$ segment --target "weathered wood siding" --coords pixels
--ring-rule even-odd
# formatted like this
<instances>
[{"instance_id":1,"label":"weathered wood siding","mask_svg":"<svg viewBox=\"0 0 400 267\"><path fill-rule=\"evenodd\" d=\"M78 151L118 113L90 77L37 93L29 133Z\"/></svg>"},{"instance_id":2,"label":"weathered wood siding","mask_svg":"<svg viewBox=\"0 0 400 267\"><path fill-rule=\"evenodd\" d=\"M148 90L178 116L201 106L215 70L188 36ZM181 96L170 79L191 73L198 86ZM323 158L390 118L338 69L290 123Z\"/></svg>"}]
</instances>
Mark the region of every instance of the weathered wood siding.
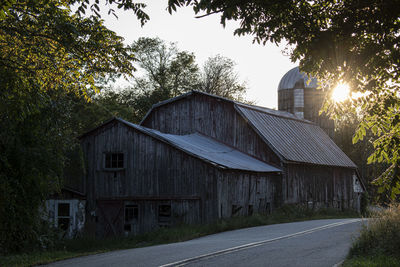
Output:
<instances>
[{"instance_id":1,"label":"weathered wood siding","mask_svg":"<svg viewBox=\"0 0 400 267\"><path fill-rule=\"evenodd\" d=\"M233 205L254 206L254 212L266 210L267 202L272 203L273 194L276 190L269 177L259 174L248 174L238 171L225 172L210 164L202 161L135 129L115 121L101 128L84 138L82 143L86 158L88 168L87 173L87 181L88 221L96 224L96 235L101 236L123 234L123 205L137 205L139 218L134 232L138 233L148 231L158 226L158 206L167 203L171 206L171 224L184 223L206 223L214 221L222 216L229 217ZM109 170L104 168L104 155L109 152L124 153L124 168L120 170ZM226 208L221 212L221 205Z\"/></svg>"},{"instance_id":2,"label":"weathered wood siding","mask_svg":"<svg viewBox=\"0 0 400 267\"><path fill-rule=\"evenodd\" d=\"M235 109L233 103L209 96L201 94L193 94L186 97L156 108L149 115L143 122L142 125L149 128L156 129L162 132L183 135L198 132L218 140L243 152L269 163L279 166L280 161L277 155L273 152Z\"/></svg>"},{"instance_id":3,"label":"weathered wood siding","mask_svg":"<svg viewBox=\"0 0 400 267\"><path fill-rule=\"evenodd\" d=\"M127 127L120 123L113 123L85 139L83 145L87 159L88 170L87 189L88 207L90 211L97 211L96 199L135 199L145 196L157 197L176 202L173 206L188 205L185 199L198 198L201 203L195 204L203 208L198 219L199 213L192 209L186 210L186 222L206 222L217 217L217 199L216 188L212 173L213 167L136 130ZM104 156L105 152L124 152L125 168L121 170L112 171L104 169ZM152 225L152 221L143 215L142 219L143 225ZM148 207L144 206L141 210L152 213L152 205ZM177 210L185 208L182 207L172 207Z\"/></svg>"},{"instance_id":4,"label":"weathered wood siding","mask_svg":"<svg viewBox=\"0 0 400 267\"><path fill-rule=\"evenodd\" d=\"M272 210L280 205L281 179L281 175L243 173L239 174L227 171L225 172L221 172L218 176L219 214L220 218L225 218L239 215L244 216L251 215L254 213L270 213Z\"/></svg>"},{"instance_id":5,"label":"weathered wood siding","mask_svg":"<svg viewBox=\"0 0 400 267\"><path fill-rule=\"evenodd\" d=\"M354 170L346 168L341 168L294 164L287 164L285 167L285 172L283 176L282 193L284 203L300 203L315 207L330 207L342 209L353 208L357 208L357 194L353 190L353 178Z\"/></svg>"}]
</instances>

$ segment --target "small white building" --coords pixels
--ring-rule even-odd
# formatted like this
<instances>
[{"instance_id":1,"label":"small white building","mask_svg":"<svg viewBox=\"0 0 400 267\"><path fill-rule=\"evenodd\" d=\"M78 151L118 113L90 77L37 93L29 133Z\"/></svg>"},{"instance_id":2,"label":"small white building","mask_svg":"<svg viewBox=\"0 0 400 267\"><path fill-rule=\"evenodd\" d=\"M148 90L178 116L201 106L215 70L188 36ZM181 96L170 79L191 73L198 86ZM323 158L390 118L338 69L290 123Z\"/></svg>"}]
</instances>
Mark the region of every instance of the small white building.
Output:
<instances>
[{"instance_id":1,"label":"small white building","mask_svg":"<svg viewBox=\"0 0 400 267\"><path fill-rule=\"evenodd\" d=\"M45 215L48 221L55 227L63 231L64 231L63 237L71 238L76 236L83 232L84 227L85 223L85 210L86 202L85 195L79 192L72 189L66 188L62 188L61 194L57 194L53 195L50 199L46 200L45 205L46 210Z\"/></svg>"}]
</instances>

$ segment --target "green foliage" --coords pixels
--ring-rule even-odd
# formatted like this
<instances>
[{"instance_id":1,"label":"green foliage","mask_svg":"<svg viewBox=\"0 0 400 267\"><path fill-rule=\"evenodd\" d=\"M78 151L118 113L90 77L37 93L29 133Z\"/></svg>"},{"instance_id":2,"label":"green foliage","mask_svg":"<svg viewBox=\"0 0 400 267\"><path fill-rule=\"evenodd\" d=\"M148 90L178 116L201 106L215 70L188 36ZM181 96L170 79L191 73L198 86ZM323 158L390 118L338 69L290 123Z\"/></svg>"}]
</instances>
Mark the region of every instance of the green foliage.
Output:
<instances>
[{"instance_id":1,"label":"green foliage","mask_svg":"<svg viewBox=\"0 0 400 267\"><path fill-rule=\"evenodd\" d=\"M353 258L347 259L345 261L341 266L344 267L366 267L364 266L373 267L399 267L400 265L400 260L394 257L392 257L385 255L376 255L372 256L354 257Z\"/></svg>"},{"instance_id":2,"label":"green foliage","mask_svg":"<svg viewBox=\"0 0 400 267\"><path fill-rule=\"evenodd\" d=\"M146 4L142 3L135 3L131 0L104 0L105 5L110 6L108 10L108 14L111 14L118 18L115 12L115 10L111 7L115 6L119 9L123 8L125 10L129 10L133 12L136 17L141 23L142 27L150 18L144 11ZM90 10L96 17L101 18L100 12L100 0L95 0L94 4L87 0L71 0L68 2L72 5L78 3L79 5L76 12L79 15L85 15L87 10L90 6Z\"/></svg>"},{"instance_id":3,"label":"green foliage","mask_svg":"<svg viewBox=\"0 0 400 267\"><path fill-rule=\"evenodd\" d=\"M243 97L247 89L246 85L240 82L237 74L234 69L235 63L230 59L218 55L207 60L202 70L199 69L196 63L194 54L186 51L180 51L174 43L168 44L158 38L140 38L132 44L132 48L135 52L137 67L143 75L135 77L132 81L132 85L117 92L110 90L103 94L95 98L93 102L98 104L101 107L106 107L115 115L136 123L140 122L143 117L153 105L159 102L182 94L193 90L197 90L237 100L243 101Z\"/></svg>"},{"instance_id":4,"label":"green foliage","mask_svg":"<svg viewBox=\"0 0 400 267\"><path fill-rule=\"evenodd\" d=\"M9 71L16 71L18 75L28 77L40 86L40 90L51 90L60 89L73 91L79 93L86 93L88 89L97 90L96 80L103 76L125 74L129 76L134 69L131 62L134 58L131 50L123 45L122 38L103 26L103 22L96 18L81 18L75 15L70 15L70 7L62 1L54 0L50 1L29 1L27 5L24 1L17 1L7 10L6 17L0 21L0 64Z\"/></svg>"},{"instance_id":5,"label":"green foliage","mask_svg":"<svg viewBox=\"0 0 400 267\"><path fill-rule=\"evenodd\" d=\"M76 105L71 95L77 95L80 100L98 91L100 77L118 76L122 74L130 76L134 69L131 61L134 59L131 48L123 46L121 37L104 27L102 21L95 17L83 18L77 15L72 15L68 1L58 0L34 1L20 1L16 0L3 2L0 7L0 193L0 253L8 253L14 251L21 251L47 246L46 236L39 209L50 193L61 189L65 164L73 164L72 160L67 161L68 151L76 147L75 132L70 123L73 119L72 108Z\"/></svg>"},{"instance_id":6,"label":"green foliage","mask_svg":"<svg viewBox=\"0 0 400 267\"><path fill-rule=\"evenodd\" d=\"M384 163L367 164L368 157L375 151L371 140L373 140L374 136L372 132L367 132L363 139L353 144L354 134L359 125L362 121L361 114L357 114L356 112L349 112L336 119L335 124L335 130L334 141L357 166L360 173L365 183L367 190L372 196L377 195L377 187L370 183L383 172L385 171L388 166ZM381 197L381 201L388 200L388 198Z\"/></svg>"},{"instance_id":7,"label":"green foliage","mask_svg":"<svg viewBox=\"0 0 400 267\"><path fill-rule=\"evenodd\" d=\"M121 94L130 98L129 104L132 106L133 117L132 121L136 122L140 121L152 105L164 100L177 96L185 92L195 89L198 83L198 68L195 62L195 56L191 53L184 51L179 51L175 44L167 44L159 38L140 38L131 45L136 54L137 62L139 67L145 74L141 77L136 77L133 82L133 86L124 90Z\"/></svg>"},{"instance_id":8,"label":"green foliage","mask_svg":"<svg viewBox=\"0 0 400 267\"><path fill-rule=\"evenodd\" d=\"M208 93L240 101L244 101L244 95L246 92L247 88L245 83L240 83L238 76L234 69L235 65L235 62L228 58L224 57L220 55L216 55L216 56L208 58L203 67L203 71L200 76L200 82L198 90Z\"/></svg>"},{"instance_id":9,"label":"green foliage","mask_svg":"<svg viewBox=\"0 0 400 267\"><path fill-rule=\"evenodd\" d=\"M54 127L54 123L63 125L62 119L65 111L62 101L55 96L50 96L41 92L39 86L33 86L13 73L2 72L0 76L1 89L0 94L0 151L0 206L0 251L17 250L31 246L38 240L41 226L41 220L39 212L40 205L50 191L59 189L63 166L65 145L68 140L62 133L60 128Z\"/></svg>"},{"instance_id":10,"label":"green foliage","mask_svg":"<svg viewBox=\"0 0 400 267\"><path fill-rule=\"evenodd\" d=\"M374 136L373 140L374 150L369 159L369 163L382 162L390 167L374 182L384 190L389 189L392 200L400 191L399 153L400 149L400 97L398 88L400 84L400 41L399 37L400 27L400 1L355 0L337 1L322 0L318 1L297 0L293 1L257 1L251 0L239 1L227 0L223 1L203 0L169 0L169 12L171 13L181 6L192 6L195 13L201 17L216 13L221 14L221 22L224 26L229 19L239 21L240 25L234 32L238 35L252 34L255 42L262 43L271 42L278 43L284 40L288 43L288 51L293 62L300 61L301 69L317 78L321 83L321 87L328 85L331 90L340 82L349 83L354 97L341 104L328 100L325 109L339 117L347 112L362 111L362 120L354 136L354 142L362 140L370 130Z\"/></svg>"},{"instance_id":11,"label":"green foliage","mask_svg":"<svg viewBox=\"0 0 400 267\"><path fill-rule=\"evenodd\" d=\"M363 227L359 237L354 242L350 251L350 257L358 257L376 255L385 255L393 257L400 261L400 206L396 204L390 206L387 208L373 214L373 218L369 219L368 225Z\"/></svg>"},{"instance_id":12,"label":"green foliage","mask_svg":"<svg viewBox=\"0 0 400 267\"><path fill-rule=\"evenodd\" d=\"M367 191L366 191L361 194L360 207L360 213L364 216L366 217L369 216L368 206L370 205L370 197Z\"/></svg>"}]
</instances>

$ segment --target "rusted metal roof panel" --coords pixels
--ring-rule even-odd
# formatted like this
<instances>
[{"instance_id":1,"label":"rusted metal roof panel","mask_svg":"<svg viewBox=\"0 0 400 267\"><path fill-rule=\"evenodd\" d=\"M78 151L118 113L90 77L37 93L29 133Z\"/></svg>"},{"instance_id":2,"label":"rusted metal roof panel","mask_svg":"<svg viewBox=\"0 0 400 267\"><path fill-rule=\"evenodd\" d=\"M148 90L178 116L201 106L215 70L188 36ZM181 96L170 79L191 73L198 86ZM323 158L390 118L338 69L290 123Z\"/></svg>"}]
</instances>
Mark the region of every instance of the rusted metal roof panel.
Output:
<instances>
[{"instance_id":1,"label":"rusted metal roof panel","mask_svg":"<svg viewBox=\"0 0 400 267\"><path fill-rule=\"evenodd\" d=\"M290 118L287 116L280 116L279 111L269 112L266 110L254 109L246 105L236 104L235 107L240 112L275 151L288 161L322 165L356 168L356 166L347 156L320 127L308 121L295 118Z\"/></svg>"}]
</instances>

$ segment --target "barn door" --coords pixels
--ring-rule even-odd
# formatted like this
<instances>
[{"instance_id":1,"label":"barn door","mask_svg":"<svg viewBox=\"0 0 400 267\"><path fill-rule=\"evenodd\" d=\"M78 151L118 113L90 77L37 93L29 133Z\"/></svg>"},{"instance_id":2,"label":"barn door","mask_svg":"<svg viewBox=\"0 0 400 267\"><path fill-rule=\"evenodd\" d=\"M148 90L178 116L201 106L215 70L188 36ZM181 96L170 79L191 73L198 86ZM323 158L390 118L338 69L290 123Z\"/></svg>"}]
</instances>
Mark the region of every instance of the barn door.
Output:
<instances>
[{"instance_id":1,"label":"barn door","mask_svg":"<svg viewBox=\"0 0 400 267\"><path fill-rule=\"evenodd\" d=\"M98 208L99 212L98 221L98 230L100 234L104 237L108 237L117 236L123 235L124 229L124 220L123 208L124 206L122 201L114 200L104 200L102 201L98 201Z\"/></svg>"}]
</instances>

